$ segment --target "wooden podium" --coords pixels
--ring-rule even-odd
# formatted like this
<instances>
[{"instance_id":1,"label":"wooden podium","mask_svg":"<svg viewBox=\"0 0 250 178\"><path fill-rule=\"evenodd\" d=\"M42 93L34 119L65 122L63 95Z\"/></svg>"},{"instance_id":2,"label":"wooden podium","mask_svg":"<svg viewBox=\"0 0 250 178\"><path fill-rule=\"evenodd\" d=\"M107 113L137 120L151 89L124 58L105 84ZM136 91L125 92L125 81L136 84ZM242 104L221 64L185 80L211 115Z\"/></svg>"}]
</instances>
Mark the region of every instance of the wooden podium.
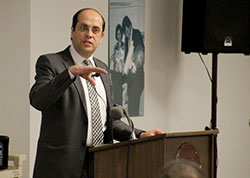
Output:
<instances>
[{"instance_id":1,"label":"wooden podium","mask_svg":"<svg viewBox=\"0 0 250 178\"><path fill-rule=\"evenodd\" d=\"M176 159L189 159L198 163L208 177L213 178L214 172L214 151L215 137L218 133L218 130L212 130L208 131L175 133L168 133L160 135L128 141L91 148L90 150L94 155L94 178L156 178L160 169L170 161Z\"/></svg>"}]
</instances>

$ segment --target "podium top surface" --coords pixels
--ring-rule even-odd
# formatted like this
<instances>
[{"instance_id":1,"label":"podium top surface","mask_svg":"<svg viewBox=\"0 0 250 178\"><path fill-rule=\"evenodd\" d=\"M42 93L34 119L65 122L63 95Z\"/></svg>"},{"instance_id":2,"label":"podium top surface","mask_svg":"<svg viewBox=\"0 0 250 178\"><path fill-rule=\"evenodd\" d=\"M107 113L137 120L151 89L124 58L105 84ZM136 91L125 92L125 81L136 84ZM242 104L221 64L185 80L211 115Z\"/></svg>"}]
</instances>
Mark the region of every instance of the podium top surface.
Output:
<instances>
[{"instance_id":1,"label":"podium top surface","mask_svg":"<svg viewBox=\"0 0 250 178\"><path fill-rule=\"evenodd\" d=\"M89 150L90 152L94 152L103 150L112 148L117 147L125 146L130 144L131 145L136 144L142 142L154 140L165 138L169 138L186 137L204 136L215 135L216 135L220 132L217 130L210 130L206 131L200 131L184 132L166 133L159 135L147 137L142 138L138 139L125 141L112 144L106 144L90 148Z\"/></svg>"}]
</instances>

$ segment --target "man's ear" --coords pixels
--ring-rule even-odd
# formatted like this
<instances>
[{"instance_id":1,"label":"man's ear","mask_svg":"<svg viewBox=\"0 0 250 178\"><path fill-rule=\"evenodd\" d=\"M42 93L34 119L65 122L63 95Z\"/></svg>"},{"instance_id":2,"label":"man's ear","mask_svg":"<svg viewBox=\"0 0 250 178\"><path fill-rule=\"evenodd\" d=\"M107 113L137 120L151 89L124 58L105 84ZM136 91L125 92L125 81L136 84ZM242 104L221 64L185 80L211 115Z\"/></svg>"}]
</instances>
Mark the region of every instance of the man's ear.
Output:
<instances>
[{"instance_id":1,"label":"man's ear","mask_svg":"<svg viewBox=\"0 0 250 178\"><path fill-rule=\"evenodd\" d=\"M104 37L104 31L101 36L101 43Z\"/></svg>"},{"instance_id":2,"label":"man's ear","mask_svg":"<svg viewBox=\"0 0 250 178\"><path fill-rule=\"evenodd\" d=\"M72 35L74 31L75 31L73 27L71 27L71 37L70 37L72 40Z\"/></svg>"}]
</instances>

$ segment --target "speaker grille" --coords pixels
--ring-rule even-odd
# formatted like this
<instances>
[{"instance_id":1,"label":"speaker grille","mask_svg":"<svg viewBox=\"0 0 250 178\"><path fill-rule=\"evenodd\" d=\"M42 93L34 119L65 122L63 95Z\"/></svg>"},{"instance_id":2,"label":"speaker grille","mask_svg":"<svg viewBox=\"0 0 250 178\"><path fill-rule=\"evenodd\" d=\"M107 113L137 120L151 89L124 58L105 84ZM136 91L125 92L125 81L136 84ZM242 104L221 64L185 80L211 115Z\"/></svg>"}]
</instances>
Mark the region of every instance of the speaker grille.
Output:
<instances>
[{"instance_id":1,"label":"speaker grille","mask_svg":"<svg viewBox=\"0 0 250 178\"><path fill-rule=\"evenodd\" d=\"M245 8L240 1L217 0L208 11L207 18L207 30L205 34L208 34L207 39L206 37L207 42L205 46L208 50L215 51L222 48L228 49L230 52L233 47L237 48L238 45L242 43L247 36L247 32L249 29L248 15Z\"/></svg>"},{"instance_id":2,"label":"speaker grille","mask_svg":"<svg viewBox=\"0 0 250 178\"><path fill-rule=\"evenodd\" d=\"M183 0L182 44L181 49L184 52L188 53L192 52L211 53L239 53L250 54L250 0Z\"/></svg>"}]
</instances>

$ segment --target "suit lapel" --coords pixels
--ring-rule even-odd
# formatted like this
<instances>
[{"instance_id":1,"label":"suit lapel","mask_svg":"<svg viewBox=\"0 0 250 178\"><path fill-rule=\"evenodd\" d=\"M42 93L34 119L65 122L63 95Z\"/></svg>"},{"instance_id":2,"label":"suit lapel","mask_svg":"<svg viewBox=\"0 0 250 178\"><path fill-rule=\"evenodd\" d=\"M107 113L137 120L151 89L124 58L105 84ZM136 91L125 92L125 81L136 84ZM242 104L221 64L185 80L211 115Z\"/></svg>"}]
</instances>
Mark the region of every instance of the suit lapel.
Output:
<instances>
[{"instance_id":1,"label":"suit lapel","mask_svg":"<svg viewBox=\"0 0 250 178\"><path fill-rule=\"evenodd\" d=\"M112 103L111 94L111 88L110 90L111 85L109 77L111 75L107 74L100 74L106 93L107 100L108 102L108 106ZM73 84L76 88L77 91L79 95L83 106L86 112L87 112L87 109L86 104L84 90L81 81L80 77L76 77L75 83L74 81ZM70 66L75 65L75 64L69 50L69 47L62 52L62 55L64 60L63 64L64 63L65 68L69 68ZM104 63L99 60L95 58L94 59L96 66L107 70L107 68Z\"/></svg>"},{"instance_id":2,"label":"suit lapel","mask_svg":"<svg viewBox=\"0 0 250 178\"><path fill-rule=\"evenodd\" d=\"M84 89L83 88L80 77L76 77L75 82L73 82L73 84L76 88L77 91L79 95L83 106L86 112L87 112L87 109L85 99ZM64 50L62 54L64 61L65 62L63 62L66 68L68 69L70 66L75 65L74 61L70 53L69 48L69 47L65 49L67 50Z\"/></svg>"}]
</instances>

